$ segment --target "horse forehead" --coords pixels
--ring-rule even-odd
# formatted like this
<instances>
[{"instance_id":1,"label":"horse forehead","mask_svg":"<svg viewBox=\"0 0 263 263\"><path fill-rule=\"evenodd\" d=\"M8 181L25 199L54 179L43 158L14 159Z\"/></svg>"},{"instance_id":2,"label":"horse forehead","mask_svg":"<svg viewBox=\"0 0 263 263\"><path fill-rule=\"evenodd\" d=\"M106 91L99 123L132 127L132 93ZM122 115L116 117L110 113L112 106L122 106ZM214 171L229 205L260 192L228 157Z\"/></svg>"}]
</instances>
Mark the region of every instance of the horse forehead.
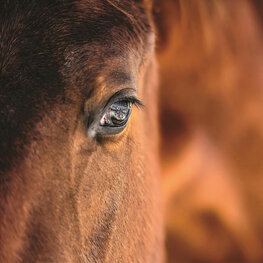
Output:
<instances>
[{"instance_id":1,"label":"horse forehead","mask_svg":"<svg viewBox=\"0 0 263 263\"><path fill-rule=\"evenodd\" d=\"M44 71L46 65L50 65L58 71L65 65L69 66L72 59L80 57L86 54L85 64L90 62L94 64L118 55L122 58L126 50L139 50L143 45L151 28L148 23L147 16L143 13L141 8L134 8L133 1L122 1L121 8L106 1L83 0L79 1L47 1L35 3L34 0L22 1L18 3L16 1L6 0L2 6L0 25L1 29L0 46L2 50L0 57L0 64L2 73L15 73L16 69L21 74L21 64L25 73L24 68L36 69ZM80 64L84 60L75 60Z\"/></svg>"},{"instance_id":2,"label":"horse forehead","mask_svg":"<svg viewBox=\"0 0 263 263\"><path fill-rule=\"evenodd\" d=\"M45 39L52 38L60 41L74 38L78 42L95 40L99 42L101 39L101 35L106 36L112 28L124 29L132 34L140 37L144 31L150 28L147 24L147 17L142 9L139 5L131 4L135 1L130 1L124 0L120 2L122 4L113 4L114 1L96 0L84 0L74 1L70 0L60 1L49 1L23 0L18 2L13 0L5 0L1 2L0 15L1 36L0 41L3 42L7 39L11 42L21 36L25 37L25 35L36 33L45 33Z\"/></svg>"}]
</instances>

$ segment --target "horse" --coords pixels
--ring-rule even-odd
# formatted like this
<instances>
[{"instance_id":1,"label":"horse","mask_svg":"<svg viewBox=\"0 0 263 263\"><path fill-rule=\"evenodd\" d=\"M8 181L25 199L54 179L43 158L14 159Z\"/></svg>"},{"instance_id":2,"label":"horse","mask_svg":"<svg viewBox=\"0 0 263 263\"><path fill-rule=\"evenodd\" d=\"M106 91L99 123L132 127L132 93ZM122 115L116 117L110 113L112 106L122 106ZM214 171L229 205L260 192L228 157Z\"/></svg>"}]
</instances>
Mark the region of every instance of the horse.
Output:
<instances>
[{"instance_id":1,"label":"horse","mask_svg":"<svg viewBox=\"0 0 263 263\"><path fill-rule=\"evenodd\" d=\"M261 0L245 1L225 1L165 0L158 3L155 10L158 29L158 58L160 74L161 152L164 198L166 205L166 222L168 262L263 262L262 246L263 242L263 216L262 175L263 167L262 104L263 98L262 91L263 47L262 28L263 7Z\"/></svg>"},{"instance_id":2,"label":"horse","mask_svg":"<svg viewBox=\"0 0 263 263\"><path fill-rule=\"evenodd\" d=\"M163 235L162 202L160 197L158 113L157 105L158 97L155 51L155 32L153 24L151 1L139 0L48 0L44 1L30 0L1 0L0 6L0 182L0 262L144 262L155 263L163 261Z\"/></svg>"}]
</instances>

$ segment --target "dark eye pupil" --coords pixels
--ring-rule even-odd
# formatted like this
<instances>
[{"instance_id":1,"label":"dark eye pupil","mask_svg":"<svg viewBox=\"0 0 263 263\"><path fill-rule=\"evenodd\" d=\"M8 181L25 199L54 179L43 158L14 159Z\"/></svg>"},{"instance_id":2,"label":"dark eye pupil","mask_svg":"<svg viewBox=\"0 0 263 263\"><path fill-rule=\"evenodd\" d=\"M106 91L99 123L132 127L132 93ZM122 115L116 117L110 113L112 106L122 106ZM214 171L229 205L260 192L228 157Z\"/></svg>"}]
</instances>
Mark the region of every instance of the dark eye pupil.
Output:
<instances>
[{"instance_id":1,"label":"dark eye pupil","mask_svg":"<svg viewBox=\"0 0 263 263\"><path fill-rule=\"evenodd\" d=\"M111 107L110 116L112 123L116 125L121 125L125 124L126 121L127 123L127 120L130 114L131 108L131 103L127 101L118 101L120 102L115 102Z\"/></svg>"},{"instance_id":2,"label":"dark eye pupil","mask_svg":"<svg viewBox=\"0 0 263 263\"><path fill-rule=\"evenodd\" d=\"M127 122L129 118L131 111L132 107L132 103L128 101L116 101L118 102L113 103L104 115L100 122L100 125L105 126L111 126L113 127L124 126Z\"/></svg>"}]
</instances>

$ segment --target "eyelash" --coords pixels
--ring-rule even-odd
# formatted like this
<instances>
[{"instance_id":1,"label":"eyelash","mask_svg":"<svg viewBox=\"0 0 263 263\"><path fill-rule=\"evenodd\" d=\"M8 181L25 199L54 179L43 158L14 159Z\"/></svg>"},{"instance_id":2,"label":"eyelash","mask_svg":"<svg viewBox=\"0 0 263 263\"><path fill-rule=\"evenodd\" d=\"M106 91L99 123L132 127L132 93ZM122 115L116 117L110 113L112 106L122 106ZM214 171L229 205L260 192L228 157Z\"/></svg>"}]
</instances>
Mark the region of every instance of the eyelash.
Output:
<instances>
[{"instance_id":1,"label":"eyelash","mask_svg":"<svg viewBox=\"0 0 263 263\"><path fill-rule=\"evenodd\" d=\"M133 96L132 97L128 97L120 98L121 99L117 101L125 101L133 103L131 104L137 107L138 108L143 108L145 107L141 100L140 100L137 98Z\"/></svg>"}]
</instances>

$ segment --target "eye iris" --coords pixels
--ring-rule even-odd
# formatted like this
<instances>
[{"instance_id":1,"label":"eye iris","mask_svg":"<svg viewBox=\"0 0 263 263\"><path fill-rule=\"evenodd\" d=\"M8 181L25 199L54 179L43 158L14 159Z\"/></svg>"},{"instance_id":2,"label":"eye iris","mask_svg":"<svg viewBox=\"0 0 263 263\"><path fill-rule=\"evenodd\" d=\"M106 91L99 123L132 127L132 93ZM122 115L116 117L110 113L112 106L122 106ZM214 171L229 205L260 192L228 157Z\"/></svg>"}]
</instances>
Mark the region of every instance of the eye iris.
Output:
<instances>
[{"instance_id":1,"label":"eye iris","mask_svg":"<svg viewBox=\"0 0 263 263\"><path fill-rule=\"evenodd\" d=\"M132 107L132 103L128 101L120 101L113 103L111 106L104 115L102 119L100 124L103 126L122 126L126 124L128 120L129 116L131 112Z\"/></svg>"}]
</instances>

